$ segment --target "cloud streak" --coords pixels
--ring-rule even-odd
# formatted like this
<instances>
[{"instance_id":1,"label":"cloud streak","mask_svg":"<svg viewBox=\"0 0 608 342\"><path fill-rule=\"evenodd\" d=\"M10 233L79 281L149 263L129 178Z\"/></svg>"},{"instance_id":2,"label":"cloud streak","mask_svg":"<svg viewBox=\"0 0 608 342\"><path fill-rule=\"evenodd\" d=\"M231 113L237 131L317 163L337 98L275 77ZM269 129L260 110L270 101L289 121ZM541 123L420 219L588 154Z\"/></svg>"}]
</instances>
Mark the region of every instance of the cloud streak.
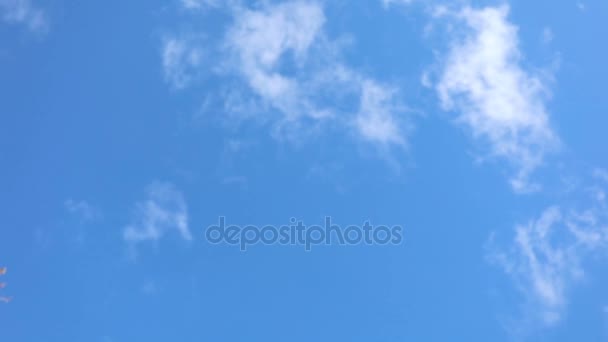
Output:
<instances>
[{"instance_id":1,"label":"cloud streak","mask_svg":"<svg viewBox=\"0 0 608 342\"><path fill-rule=\"evenodd\" d=\"M539 217L524 224L516 225L513 240L508 248L497 247L491 239L488 257L508 275L526 299L525 309L526 319L531 322L540 322L546 326L552 326L561 320L567 308L569 291L585 276L584 261L595 254L600 253L608 247L608 224L605 198L595 198L592 205L582 211L555 206L545 209Z\"/></svg>"},{"instance_id":2,"label":"cloud streak","mask_svg":"<svg viewBox=\"0 0 608 342\"><path fill-rule=\"evenodd\" d=\"M46 13L41 9L34 5L28 0L0 0L0 17L4 22L14 24L20 24L26 26L30 31L42 33L48 31L49 25Z\"/></svg>"},{"instance_id":3,"label":"cloud streak","mask_svg":"<svg viewBox=\"0 0 608 342\"><path fill-rule=\"evenodd\" d=\"M135 244L143 242L156 242L163 238L167 233L176 233L184 240L189 241L193 239L188 226L188 213L186 204L182 194L172 184L168 183L155 182L149 185L146 190L147 198L136 204L135 211L132 223L126 226L123 231L123 237L126 242Z\"/></svg>"}]
</instances>

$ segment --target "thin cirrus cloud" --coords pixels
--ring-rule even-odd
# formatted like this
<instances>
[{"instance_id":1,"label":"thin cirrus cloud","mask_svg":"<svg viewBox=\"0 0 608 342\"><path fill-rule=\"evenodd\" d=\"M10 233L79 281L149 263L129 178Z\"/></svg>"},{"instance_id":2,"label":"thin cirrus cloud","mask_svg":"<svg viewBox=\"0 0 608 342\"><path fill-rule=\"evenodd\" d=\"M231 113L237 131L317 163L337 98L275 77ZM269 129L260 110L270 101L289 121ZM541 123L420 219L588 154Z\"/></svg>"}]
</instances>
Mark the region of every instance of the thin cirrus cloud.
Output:
<instances>
[{"instance_id":1,"label":"thin cirrus cloud","mask_svg":"<svg viewBox=\"0 0 608 342\"><path fill-rule=\"evenodd\" d=\"M228 80L237 79L247 92L237 94L233 93L225 96L224 110L228 112L235 108L257 111L261 120L273 122L272 135L280 139L295 140L309 132L317 133L325 126L342 127L359 139L383 146L406 146L408 122L405 107L401 105L396 88L362 74L346 65L339 58L341 42L329 40L324 28L327 19L319 2L297 0L275 4L267 3L253 9L232 2L224 6L232 15L234 21L225 29L223 41L217 47L220 57L216 65L201 66ZM164 63L165 74L186 75L172 70L186 70L193 65L183 58L172 58L173 63ZM346 100L356 98L356 108L344 109ZM181 51L193 51L196 47L192 46ZM185 8L193 7L182 2Z\"/></svg>"},{"instance_id":2,"label":"thin cirrus cloud","mask_svg":"<svg viewBox=\"0 0 608 342\"><path fill-rule=\"evenodd\" d=\"M166 39L163 44L162 52L161 56L165 80L176 89L182 89L188 86L195 78L197 74L197 70L202 67L203 59L203 51L199 46L193 43L190 39L184 38L171 37Z\"/></svg>"},{"instance_id":3,"label":"thin cirrus cloud","mask_svg":"<svg viewBox=\"0 0 608 342\"><path fill-rule=\"evenodd\" d=\"M47 31L49 26L48 20L45 11L35 5L29 0L0 0L0 18L6 23L23 25L33 32L43 33Z\"/></svg>"},{"instance_id":4,"label":"thin cirrus cloud","mask_svg":"<svg viewBox=\"0 0 608 342\"><path fill-rule=\"evenodd\" d=\"M533 172L542 165L547 154L559 148L559 139L551 127L550 118L546 106L548 96L547 85L541 76L525 69L522 65L523 56L519 48L518 35L518 28L508 20L509 6L503 5L498 7L490 7L479 9L467 7L455 12L442 8L436 12L436 17L441 19L446 18L453 24L450 33L451 38L449 50L442 60L440 76L435 85L443 110L458 112L457 121L469 130L474 138L487 144L487 154L493 158L501 158L509 162L515 170L509 181L516 192L529 192L538 188L530 179Z\"/></svg>"},{"instance_id":5,"label":"thin cirrus cloud","mask_svg":"<svg viewBox=\"0 0 608 342\"><path fill-rule=\"evenodd\" d=\"M84 200L80 200L68 199L64 203L66 209L70 214L75 216L82 222L90 222L101 218L102 216L101 210L95 206Z\"/></svg>"},{"instance_id":6,"label":"thin cirrus cloud","mask_svg":"<svg viewBox=\"0 0 608 342\"><path fill-rule=\"evenodd\" d=\"M123 237L126 242L135 244L143 242L157 242L166 235L172 233L176 233L184 240L189 241L193 239L188 224L188 212L186 203L181 192L172 183L155 182L147 186L146 191L147 196L145 200L136 203L132 222L123 229Z\"/></svg>"},{"instance_id":7,"label":"thin cirrus cloud","mask_svg":"<svg viewBox=\"0 0 608 342\"><path fill-rule=\"evenodd\" d=\"M539 217L528 222L516 226L513 240L507 248L497 246L493 237L489 243L488 257L508 275L525 298L525 318L530 322L540 322L546 326L551 326L561 321L567 309L569 294L575 285L585 277L585 261L608 248L608 218L606 214L607 204L605 196L595 196L584 209L569 209L562 206L553 206L545 209ZM597 170L594 177L598 183L591 189L602 189L608 183L600 175L606 171Z\"/></svg>"},{"instance_id":8,"label":"thin cirrus cloud","mask_svg":"<svg viewBox=\"0 0 608 342\"><path fill-rule=\"evenodd\" d=\"M385 8L387 8L393 5L406 5L412 3L413 0L382 0L382 3Z\"/></svg>"}]
</instances>

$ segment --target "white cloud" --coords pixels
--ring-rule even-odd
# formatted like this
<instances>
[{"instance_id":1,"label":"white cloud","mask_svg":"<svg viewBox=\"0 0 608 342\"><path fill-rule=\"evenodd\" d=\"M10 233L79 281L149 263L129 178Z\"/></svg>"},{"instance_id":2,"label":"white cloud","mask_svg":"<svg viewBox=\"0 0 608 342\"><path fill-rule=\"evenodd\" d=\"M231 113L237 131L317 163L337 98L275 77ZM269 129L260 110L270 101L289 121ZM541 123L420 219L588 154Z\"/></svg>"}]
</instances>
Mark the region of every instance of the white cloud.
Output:
<instances>
[{"instance_id":1,"label":"white cloud","mask_svg":"<svg viewBox=\"0 0 608 342\"><path fill-rule=\"evenodd\" d=\"M585 276L584 260L597 252L604 250L608 247L608 226L605 213L600 207L595 206L583 211L566 211L557 207L551 207L545 210L540 217L526 224L516 226L514 238L510 247L506 250L502 250L493 245L489 254L490 259L498 263L515 283L526 299L526 318L532 322L542 322L546 327L555 324L561 320L568 304L568 294L572 287Z\"/></svg>"},{"instance_id":2,"label":"white cloud","mask_svg":"<svg viewBox=\"0 0 608 342\"><path fill-rule=\"evenodd\" d=\"M236 67L246 80L249 87L267 104L284 115L277 126L290 132L289 127L301 128L304 122L312 122L313 127L322 122L332 120L347 127L354 127L354 134L364 140L384 145L396 144L403 145L407 139L401 123L405 120L397 118L402 108L398 105L394 89L368 77L362 75L341 63L336 56L339 43L329 41L324 30L325 18L323 8L315 1L292 1L258 10L240 10L236 16L235 24L229 31L226 44L232 53ZM337 103L346 94L355 95L360 101L358 110L349 113L339 109ZM333 96L329 104L318 99L324 96ZM294 71L285 73L286 66Z\"/></svg>"},{"instance_id":3,"label":"white cloud","mask_svg":"<svg viewBox=\"0 0 608 342\"><path fill-rule=\"evenodd\" d=\"M188 213L186 204L182 194L171 183L164 183L156 182L149 185L146 190L147 198L143 201L136 204L135 213L132 223L125 227L123 233L124 240L131 243L135 243L148 241L155 242L159 240L168 233L175 232L184 240L192 240L192 236L188 227Z\"/></svg>"},{"instance_id":4,"label":"white cloud","mask_svg":"<svg viewBox=\"0 0 608 342\"><path fill-rule=\"evenodd\" d=\"M508 258L504 258L504 265L509 273L514 276L528 296L539 305L539 316L546 324L552 324L559 320L566 301L565 296L566 286L572 278L582 275L579 263L578 256L566 247L553 246L550 239L555 227L562 219L562 215L558 208L548 208L538 220L516 228L516 235L513 250Z\"/></svg>"},{"instance_id":5,"label":"white cloud","mask_svg":"<svg viewBox=\"0 0 608 342\"><path fill-rule=\"evenodd\" d=\"M320 38L325 18L321 7L316 3L297 1L267 7L261 10L240 10L236 16L235 24L229 31L226 44L235 58L235 66L245 78L250 88L273 107L285 114L288 120L294 120L299 117L304 116L319 118L325 116L326 112L315 108L304 93L306 91L297 76L290 77L279 71L282 64L286 62L286 54L292 53L296 63L302 64L306 59L310 49Z\"/></svg>"},{"instance_id":6,"label":"white cloud","mask_svg":"<svg viewBox=\"0 0 608 342\"><path fill-rule=\"evenodd\" d=\"M402 133L403 128L403 124L399 123L393 113L404 112L404 108L398 105L395 99L395 91L386 87L380 85L370 80L364 80L362 84L362 91L360 109L358 114L355 119L356 125L359 133L364 139L384 145L405 145L406 143Z\"/></svg>"},{"instance_id":7,"label":"white cloud","mask_svg":"<svg viewBox=\"0 0 608 342\"><path fill-rule=\"evenodd\" d=\"M202 66L202 58L203 56L202 49L192 40L174 37L165 39L162 50L162 60L164 75L167 82L177 89L183 88L189 85L198 74L197 70Z\"/></svg>"},{"instance_id":8,"label":"white cloud","mask_svg":"<svg viewBox=\"0 0 608 342\"><path fill-rule=\"evenodd\" d=\"M8 23L21 24L26 26L30 30L36 32L45 32L48 28L49 25L46 13L41 9L32 4L30 0L0 0L0 16L2 20Z\"/></svg>"},{"instance_id":9,"label":"white cloud","mask_svg":"<svg viewBox=\"0 0 608 342\"><path fill-rule=\"evenodd\" d=\"M339 57L340 48L344 45L340 40L331 41L324 30L326 19L323 8L318 1L295 0L274 4L265 2L254 8L243 7L232 2L223 7L229 9L233 17L218 51L218 64L212 65L197 63L184 63L183 52L195 48L193 44L173 44L165 60L166 75L178 75L167 79L177 79L176 84L187 85L183 80L193 80L195 74L204 70L215 73L222 80L234 82L235 76L239 82L221 95L225 113L233 122L248 118L270 124L274 138L300 141L312 134L318 134L325 126L340 127L349 131L356 138L382 146L405 145L407 139L405 111L398 101L396 88L361 74L344 64Z\"/></svg>"},{"instance_id":10,"label":"white cloud","mask_svg":"<svg viewBox=\"0 0 608 342\"><path fill-rule=\"evenodd\" d=\"M541 77L524 69L518 39L518 28L508 21L509 6L500 6L477 9L466 7L455 14L445 10L437 12L440 17L448 17L457 24L453 29L449 52L445 56L441 74L436 87L442 106L445 110L459 112L458 122L470 129L474 138L483 141L488 147L487 153L492 157L505 158L517 170L511 178L511 184L514 190L521 192L533 190L536 186L529 181L531 173L542 164L547 153L558 148L559 143L558 138L552 129L545 103L547 97L547 89Z\"/></svg>"}]
</instances>

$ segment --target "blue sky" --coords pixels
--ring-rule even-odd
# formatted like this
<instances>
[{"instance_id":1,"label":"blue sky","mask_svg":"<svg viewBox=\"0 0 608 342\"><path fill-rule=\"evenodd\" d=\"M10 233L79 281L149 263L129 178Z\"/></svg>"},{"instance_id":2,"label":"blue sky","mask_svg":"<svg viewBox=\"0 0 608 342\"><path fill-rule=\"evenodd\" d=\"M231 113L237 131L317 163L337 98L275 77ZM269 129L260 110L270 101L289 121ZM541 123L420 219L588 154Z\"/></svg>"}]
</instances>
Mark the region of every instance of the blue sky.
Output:
<instances>
[{"instance_id":1,"label":"blue sky","mask_svg":"<svg viewBox=\"0 0 608 342\"><path fill-rule=\"evenodd\" d=\"M464 1L368 0L355 2L312 0L263 1L213 0L86 2L63 0L0 0L0 267L7 266L0 295L13 298L0 306L0 333L3 341L310 341L602 341L608 339L608 202L607 111L604 82L608 77L608 48L601 42L607 31L608 5L605 1ZM327 215L343 227L370 223L403 226L403 243L396 245L315 246L309 253L302 246L254 245L243 252L237 247L206 242L205 230L222 216L234 225L285 225L294 217L310 225L322 224Z\"/></svg>"}]
</instances>

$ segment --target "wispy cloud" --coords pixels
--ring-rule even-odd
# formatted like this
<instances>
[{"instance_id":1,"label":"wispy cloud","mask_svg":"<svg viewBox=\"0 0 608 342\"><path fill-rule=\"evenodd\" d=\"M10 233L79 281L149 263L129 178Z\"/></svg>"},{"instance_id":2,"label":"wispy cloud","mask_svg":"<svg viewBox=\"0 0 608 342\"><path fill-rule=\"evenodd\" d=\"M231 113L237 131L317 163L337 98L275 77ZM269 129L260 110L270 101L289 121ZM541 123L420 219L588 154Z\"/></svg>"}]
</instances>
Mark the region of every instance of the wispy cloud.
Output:
<instances>
[{"instance_id":1,"label":"wispy cloud","mask_svg":"<svg viewBox=\"0 0 608 342\"><path fill-rule=\"evenodd\" d=\"M173 232L177 233L183 239L188 241L193 239L188 226L188 215L187 206L182 194L172 184L168 183L155 182L149 185L146 190L147 195L146 199L136 204L135 211L132 223L125 227L123 231L124 240L130 243L149 242L157 242L167 234Z\"/></svg>"},{"instance_id":2,"label":"wispy cloud","mask_svg":"<svg viewBox=\"0 0 608 342\"><path fill-rule=\"evenodd\" d=\"M604 199L596 200L585 210L568 210L556 206L548 208L536 219L515 227L515 235L509 248L498 248L493 240L489 245L489 258L502 268L509 275L526 299L524 319L530 322L540 322L547 326L553 325L561 320L568 304L568 294L572 287L585 276L585 271L583 266L586 259L608 247L608 224Z\"/></svg>"},{"instance_id":3,"label":"wispy cloud","mask_svg":"<svg viewBox=\"0 0 608 342\"><path fill-rule=\"evenodd\" d=\"M257 110L257 116L247 112L247 118L259 119L272 125L272 135L278 139L299 140L309 134L318 134L325 126L340 127L352 133L354 137L383 146L404 146L407 140L408 122L405 108L399 101L397 88L358 72L344 63L340 58L340 50L343 46L340 40L331 40L325 31L326 19L322 5L316 1L293 0L276 4L265 2L254 8L230 3L222 7L231 13L234 20L226 29L224 39L219 45L218 67L206 65L200 67L215 72L222 79L233 82L236 77L242 87L233 87L224 100L224 111ZM178 58L172 58L176 70L188 70L180 66L187 64ZM185 77L195 71L190 70ZM354 107L351 99L356 99Z\"/></svg>"},{"instance_id":4,"label":"wispy cloud","mask_svg":"<svg viewBox=\"0 0 608 342\"><path fill-rule=\"evenodd\" d=\"M397 101L396 90L379 84L371 80L364 80L361 84L361 94L359 111L356 116L355 120L357 129L359 133L364 139L384 145L399 145L403 146L407 143L405 137L406 124L398 119L394 114L406 112L405 108Z\"/></svg>"},{"instance_id":5,"label":"wispy cloud","mask_svg":"<svg viewBox=\"0 0 608 342\"><path fill-rule=\"evenodd\" d=\"M183 88L189 85L196 77L198 73L198 69L202 66L203 58L203 51L194 40L182 38L172 37L164 40L161 57L165 79L170 85L177 89Z\"/></svg>"},{"instance_id":6,"label":"wispy cloud","mask_svg":"<svg viewBox=\"0 0 608 342\"><path fill-rule=\"evenodd\" d=\"M547 45L553 42L554 38L555 38L554 33L552 29L548 27L545 27L542 32L541 37L541 39L542 43Z\"/></svg>"},{"instance_id":7,"label":"wispy cloud","mask_svg":"<svg viewBox=\"0 0 608 342\"><path fill-rule=\"evenodd\" d=\"M581 1L578 1L576 4L577 8L582 12L585 12L587 9L587 7L585 3Z\"/></svg>"},{"instance_id":8,"label":"wispy cloud","mask_svg":"<svg viewBox=\"0 0 608 342\"><path fill-rule=\"evenodd\" d=\"M519 47L518 28L508 20L509 6L479 8L467 7L455 13L444 8L436 12L438 17L449 20L451 25L449 50L442 60L440 77L435 86L443 108L448 111L458 112L458 122L469 129L473 137L483 142L487 149L486 153L491 157L505 158L516 170L510 181L514 190L521 192L533 191L537 186L529 180L532 172L543 164L546 154L557 149L560 141L552 128L546 106L548 95L546 83L540 75L525 69L522 62L523 57Z\"/></svg>"},{"instance_id":9,"label":"wispy cloud","mask_svg":"<svg viewBox=\"0 0 608 342\"><path fill-rule=\"evenodd\" d=\"M229 66L235 68L243 75L249 86L255 93L286 115L288 119L294 119L303 115L320 118L326 115L325 111L317 110L304 95L305 90L298 77L290 77L278 71L282 64L286 62L284 57L289 52L293 53L297 68L302 66L306 61L310 50L320 37L325 18L321 7L315 3L301 2L289 2L257 10L244 9L237 11L234 25L230 28L226 41L226 45L233 57L233 63Z\"/></svg>"},{"instance_id":10,"label":"wispy cloud","mask_svg":"<svg viewBox=\"0 0 608 342\"><path fill-rule=\"evenodd\" d=\"M381 0L384 7L387 8L391 6L392 5L405 5L409 4L413 2L413 0Z\"/></svg>"},{"instance_id":11,"label":"wispy cloud","mask_svg":"<svg viewBox=\"0 0 608 342\"><path fill-rule=\"evenodd\" d=\"M42 33L47 31L49 27L47 16L43 10L32 4L32 2L28 0L0 0L0 16L5 23L20 24L26 26L30 31Z\"/></svg>"},{"instance_id":12,"label":"wispy cloud","mask_svg":"<svg viewBox=\"0 0 608 342\"><path fill-rule=\"evenodd\" d=\"M95 220L101 218L102 214L100 209L86 201L80 200L69 199L64 202L66 210L72 215L76 216L79 220L83 222L87 222Z\"/></svg>"},{"instance_id":13,"label":"wispy cloud","mask_svg":"<svg viewBox=\"0 0 608 342\"><path fill-rule=\"evenodd\" d=\"M222 3L222 2L226 0L181 0L181 4L184 8L192 10L197 9L201 9L211 7L219 7Z\"/></svg>"}]
</instances>

